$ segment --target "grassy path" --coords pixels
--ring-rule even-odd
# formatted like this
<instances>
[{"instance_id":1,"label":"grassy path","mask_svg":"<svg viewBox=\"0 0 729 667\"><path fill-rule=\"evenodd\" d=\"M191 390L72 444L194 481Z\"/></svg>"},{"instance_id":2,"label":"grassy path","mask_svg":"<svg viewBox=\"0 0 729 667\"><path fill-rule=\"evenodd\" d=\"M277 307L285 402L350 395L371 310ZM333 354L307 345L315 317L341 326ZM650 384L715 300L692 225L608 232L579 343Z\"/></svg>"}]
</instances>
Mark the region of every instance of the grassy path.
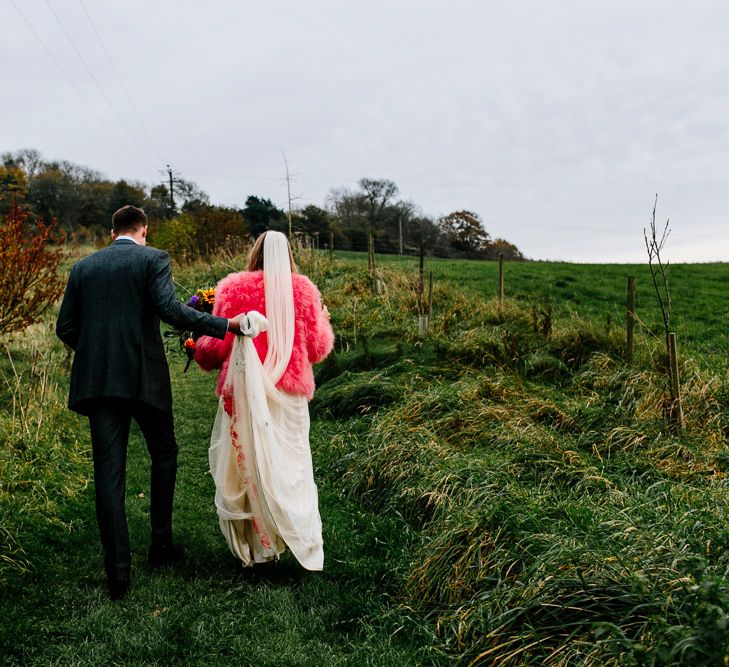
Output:
<instances>
[{"instance_id":1,"label":"grassy path","mask_svg":"<svg viewBox=\"0 0 729 667\"><path fill-rule=\"evenodd\" d=\"M326 455L328 425L314 424L312 439L324 528L326 563L324 573L307 573L287 554L269 576L251 576L237 568L218 529L212 498L213 486L207 471L208 436L216 405L213 393L214 379L194 369L182 376L182 362L172 361L177 434L181 452L175 511L175 535L188 549L184 565L158 573L147 568L149 471L147 454L139 434L133 430L128 458L127 505L133 554L133 589L122 603L111 603L105 593L100 548L97 537L91 485L76 503L59 509L64 520L73 522L70 530L51 528L25 542L34 564L34 572L9 584L0 601L0 665L157 665L180 664L203 665L410 665L443 663L429 647L434 639L397 610L392 596L412 550L406 526L392 519L375 516L342 496L320 467Z\"/></svg>"}]
</instances>

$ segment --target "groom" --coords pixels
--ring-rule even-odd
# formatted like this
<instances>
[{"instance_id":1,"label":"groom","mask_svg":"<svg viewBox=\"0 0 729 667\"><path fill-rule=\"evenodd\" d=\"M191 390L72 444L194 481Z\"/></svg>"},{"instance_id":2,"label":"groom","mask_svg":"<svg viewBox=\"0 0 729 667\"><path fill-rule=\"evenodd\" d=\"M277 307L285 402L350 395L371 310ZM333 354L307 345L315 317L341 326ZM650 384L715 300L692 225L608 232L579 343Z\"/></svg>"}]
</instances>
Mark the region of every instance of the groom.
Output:
<instances>
[{"instance_id":1,"label":"groom","mask_svg":"<svg viewBox=\"0 0 729 667\"><path fill-rule=\"evenodd\" d=\"M110 595L114 600L123 597L129 589L131 558L125 508L126 455L131 419L136 421L145 439L151 460L151 544L148 555L150 566L157 567L180 560L183 548L172 541L172 510L178 450L174 435L170 378L160 331L160 320L176 327L223 339L227 331L240 334L240 315L228 320L185 307L178 300L172 281L169 255L165 252L146 247L147 219L143 210L126 205L112 215L111 245L81 260L73 266L62 302L56 327L56 335L75 351L70 383L69 408L89 418L93 456L97 519L104 552L104 561Z\"/></svg>"}]
</instances>

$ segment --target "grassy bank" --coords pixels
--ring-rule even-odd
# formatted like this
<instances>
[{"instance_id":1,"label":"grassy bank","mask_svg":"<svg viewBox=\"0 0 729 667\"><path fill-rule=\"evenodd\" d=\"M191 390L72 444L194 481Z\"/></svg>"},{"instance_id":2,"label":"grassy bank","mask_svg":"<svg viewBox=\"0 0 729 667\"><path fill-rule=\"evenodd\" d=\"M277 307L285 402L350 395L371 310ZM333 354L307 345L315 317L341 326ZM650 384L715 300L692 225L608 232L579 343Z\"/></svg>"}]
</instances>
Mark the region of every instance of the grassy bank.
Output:
<instances>
[{"instance_id":1,"label":"grassy bank","mask_svg":"<svg viewBox=\"0 0 729 667\"><path fill-rule=\"evenodd\" d=\"M502 318L493 302L477 298L475 288L440 280L432 333L423 341L415 335L415 299L406 275L385 266L385 295L373 296L365 273L352 266L348 275L323 275L340 335L338 355L319 371L319 390L312 407L320 419L334 421L332 464L347 494L384 514L403 517L424 539L403 585L401 600L412 612L432 619L449 653L466 663L563 665L724 664L729 650L727 569L729 540L726 474L729 463L729 392L723 359L714 364L714 323L698 319L692 331L709 352L698 362L686 351L681 364L687 429L680 437L665 425L666 384L660 347L653 333L642 327L635 364L625 365L621 323L600 316L583 320L562 303L548 338L533 330L532 307L541 296L510 301ZM548 265L523 269L543 272L540 282L549 284ZM702 280L724 267L697 267ZM676 292L700 291L687 280ZM576 280L574 289L584 297L588 286ZM716 293L714 315L723 312ZM473 264L471 278L484 268Z\"/></svg>"}]
</instances>

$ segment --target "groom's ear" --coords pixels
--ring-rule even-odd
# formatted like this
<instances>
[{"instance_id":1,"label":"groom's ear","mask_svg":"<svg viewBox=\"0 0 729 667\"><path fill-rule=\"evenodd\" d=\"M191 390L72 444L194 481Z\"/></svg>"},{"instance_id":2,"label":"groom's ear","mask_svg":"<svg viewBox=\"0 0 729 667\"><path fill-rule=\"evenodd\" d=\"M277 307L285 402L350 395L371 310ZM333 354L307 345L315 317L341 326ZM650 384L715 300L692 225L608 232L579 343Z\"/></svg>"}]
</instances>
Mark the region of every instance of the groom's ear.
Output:
<instances>
[{"instance_id":1,"label":"groom's ear","mask_svg":"<svg viewBox=\"0 0 729 667\"><path fill-rule=\"evenodd\" d=\"M115 241L117 237L117 233L115 229L111 228L110 232L112 240L113 241Z\"/></svg>"}]
</instances>

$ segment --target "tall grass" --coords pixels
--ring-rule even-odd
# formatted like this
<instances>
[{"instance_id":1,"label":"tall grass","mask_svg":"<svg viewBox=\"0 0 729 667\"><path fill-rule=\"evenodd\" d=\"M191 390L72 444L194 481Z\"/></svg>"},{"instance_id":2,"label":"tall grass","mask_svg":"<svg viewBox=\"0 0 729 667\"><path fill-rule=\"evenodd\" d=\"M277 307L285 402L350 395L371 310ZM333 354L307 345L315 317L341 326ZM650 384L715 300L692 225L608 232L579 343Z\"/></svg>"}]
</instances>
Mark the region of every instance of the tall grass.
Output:
<instances>
[{"instance_id":1,"label":"tall grass","mask_svg":"<svg viewBox=\"0 0 729 667\"><path fill-rule=\"evenodd\" d=\"M530 302L510 301L502 316L492 301L474 298L472 289L440 285L431 340L420 341L414 332L412 297L406 275L386 268L386 297L371 296L361 273L332 279L335 325L347 344L319 375L318 414L347 419L332 441L329 460L347 494L380 512L404 517L424 537L402 586L402 604L414 614L433 620L449 653L468 664L539 665L723 664L729 657L729 535L726 497L728 390L726 381L684 356L681 372L688 425L685 437L676 437L664 425L667 389L656 342L643 336L634 366L623 363L622 333L607 322L589 322L574 316L559 318L550 336L534 330ZM400 346L397 363L386 362L395 343Z\"/></svg>"},{"instance_id":2,"label":"tall grass","mask_svg":"<svg viewBox=\"0 0 729 667\"><path fill-rule=\"evenodd\" d=\"M693 660L722 658L728 646L722 613L707 627L700 590L708 585L723 605L728 591L722 579L728 566L726 521L729 508L723 487L717 480L700 483L672 479L685 465L685 455L675 443L670 452L659 451L619 452L613 465L604 463L607 455L583 446L579 421L547 400L535 399L498 378L485 382L480 378L465 378L455 385L438 386L378 415L358 447L341 456L341 475L350 493L387 512L399 513L424 531L425 540L405 585L405 601L411 608L436 618L442 636L458 655L493 655L494 664L519 664L528 657L543 664L565 664L591 656L591 664L623 664L638 643L653 657L675 648L673 636L680 630ZM611 447L610 435L599 446ZM614 642L616 632L626 640ZM597 643L586 653L585 644Z\"/></svg>"},{"instance_id":3,"label":"tall grass","mask_svg":"<svg viewBox=\"0 0 729 667\"><path fill-rule=\"evenodd\" d=\"M0 568L0 583L5 582L10 574L26 572L33 568L33 553L39 546L37 539L48 526L67 528L69 524L61 518L64 503L74 498L87 487L90 475L90 447L77 418L66 409L66 386L59 384L68 371L68 358L59 348L52 330L52 323L49 319L27 329L23 334L10 337L2 343L0 365L0 409L4 416L0 423Z\"/></svg>"}]
</instances>

